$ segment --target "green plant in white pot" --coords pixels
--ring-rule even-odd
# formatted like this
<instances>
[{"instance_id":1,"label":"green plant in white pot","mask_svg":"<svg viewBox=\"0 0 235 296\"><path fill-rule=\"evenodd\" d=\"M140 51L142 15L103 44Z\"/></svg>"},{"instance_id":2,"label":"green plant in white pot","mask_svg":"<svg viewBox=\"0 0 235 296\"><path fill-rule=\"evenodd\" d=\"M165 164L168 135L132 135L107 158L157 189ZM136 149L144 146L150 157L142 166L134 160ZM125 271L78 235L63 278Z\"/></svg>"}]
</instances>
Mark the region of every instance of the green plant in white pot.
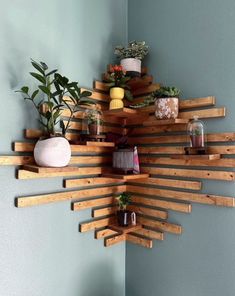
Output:
<instances>
[{"instance_id":1,"label":"green plant in white pot","mask_svg":"<svg viewBox=\"0 0 235 296\"><path fill-rule=\"evenodd\" d=\"M128 76L133 77L140 77L141 75L141 62L146 55L148 54L149 48L146 44L145 41L130 41L127 47L125 47L121 45L116 46L114 52L114 54L118 56L121 60L121 64L124 69L127 73Z\"/></svg>"},{"instance_id":2,"label":"green plant in white pot","mask_svg":"<svg viewBox=\"0 0 235 296\"><path fill-rule=\"evenodd\" d=\"M69 164L71 156L71 150L69 142L65 137L66 133L69 128L70 121L75 112L79 111L81 105L93 104L92 100L87 97L91 95L91 92L85 91L81 92L81 90L78 86L78 82L69 82L68 78L59 74L57 69L50 71L44 62L36 62L33 60L30 61L36 72L29 72L40 84L32 91L30 91L28 86L23 86L20 90L16 91L22 93L25 100L29 100L33 105L37 111L39 116L39 121L43 130L43 137L38 140L34 149L34 158L37 165L47 167L63 167ZM66 126L61 120L61 128L59 132L57 130L58 123L59 125L61 113L65 109L69 110L68 120Z\"/></svg>"}]
</instances>

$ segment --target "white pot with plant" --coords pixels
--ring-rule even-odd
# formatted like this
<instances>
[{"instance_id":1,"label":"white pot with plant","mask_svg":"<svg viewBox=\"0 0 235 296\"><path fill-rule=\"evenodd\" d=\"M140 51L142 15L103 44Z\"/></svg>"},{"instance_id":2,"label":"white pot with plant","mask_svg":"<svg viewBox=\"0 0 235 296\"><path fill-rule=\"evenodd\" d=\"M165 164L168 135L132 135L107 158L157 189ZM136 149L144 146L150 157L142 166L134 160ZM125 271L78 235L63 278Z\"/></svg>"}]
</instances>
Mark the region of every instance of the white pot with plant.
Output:
<instances>
[{"instance_id":1,"label":"white pot with plant","mask_svg":"<svg viewBox=\"0 0 235 296\"><path fill-rule=\"evenodd\" d=\"M156 105L155 115L157 119L174 119L178 117L179 109L179 97L180 91L178 88L174 87L162 87L150 94L150 101L154 101L155 99L155 107Z\"/></svg>"},{"instance_id":2,"label":"white pot with plant","mask_svg":"<svg viewBox=\"0 0 235 296\"><path fill-rule=\"evenodd\" d=\"M140 77L141 75L141 62L143 59L148 53L149 48L146 44L145 41L132 41L128 43L130 44L126 47L119 45L115 47L114 54L118 56L121 60L121 64L127 73L128 76L133 77Z\"/></svg>"},{"instance_id":3,"label":"white pot with plant","mask_svg":"<svg viewBox=\"0 0 235 296\"><path fill-rule=\"evenodd\" d=\"M93 103L93 101L88 99L92 92L84 91L83 93L78 86L78 82L69 82L69 79L57 73L57 69L50 71L48 70L48 66L43 62L36 62L31 59L31 64L38 72L29 72L40 84L34 91L30 91L28 86L23 86L20 90L16 91L23 94L25 100L31 101L39 115L39 121L43 129L43 136L37 142L34 149L34 158L37 165L45 167L63 167L68 165L71 157L71 150L70 145L65 136L74 113L79 110L79 106ZM60 121L61 112L65 109L69 110L68 119L66 125L61 120L61 128L60 132L56 131L56 128Z\"/></svg>"}]
</instances>

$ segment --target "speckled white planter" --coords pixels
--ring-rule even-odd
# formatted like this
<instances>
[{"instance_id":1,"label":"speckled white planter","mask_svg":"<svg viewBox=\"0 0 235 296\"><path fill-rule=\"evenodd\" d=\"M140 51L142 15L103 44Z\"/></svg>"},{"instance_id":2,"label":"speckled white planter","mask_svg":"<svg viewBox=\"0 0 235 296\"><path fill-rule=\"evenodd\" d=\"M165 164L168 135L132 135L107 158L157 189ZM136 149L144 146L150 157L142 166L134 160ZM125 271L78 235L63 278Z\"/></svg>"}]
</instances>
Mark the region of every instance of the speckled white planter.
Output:
<instances>
[{"instance_id":1,"label":"speckled white planter","mask_svg":"<svg viewBox=\"0 0 235 296\"><path fill-rule=\"evenodd\" d=\"M139 73L140 76L141 72L141 60L134 58L126 58L121 60L121 65L127 73L131 74L132 72L135 73Z\"/></svg>"},{"instance_id":2,"label":"speckled white planter","mask_svg":"<svg viewBox=\"0 0 235 296\"><path fill-rule=\"evenodd\" d=\"M43 140L38 140L38 141L35 146L34 151L34 158L37 165L44 167L63 167L68 165L71 157L71 150L69 142L64 138L62 137L55 137Z\"/></svg>"},{"instance_id":3,"label":"speckled white planter","mask_svg":"<svg viewBox=\"0 0 235 296\"><path fill-rule=\"evenodd\" d=\"M179 99L177 98L158 98L157 100L156 98L155 104L156 108L155 115L157 119L174 119L178 117L179 107Z\"/></svg>"}]
</instances>

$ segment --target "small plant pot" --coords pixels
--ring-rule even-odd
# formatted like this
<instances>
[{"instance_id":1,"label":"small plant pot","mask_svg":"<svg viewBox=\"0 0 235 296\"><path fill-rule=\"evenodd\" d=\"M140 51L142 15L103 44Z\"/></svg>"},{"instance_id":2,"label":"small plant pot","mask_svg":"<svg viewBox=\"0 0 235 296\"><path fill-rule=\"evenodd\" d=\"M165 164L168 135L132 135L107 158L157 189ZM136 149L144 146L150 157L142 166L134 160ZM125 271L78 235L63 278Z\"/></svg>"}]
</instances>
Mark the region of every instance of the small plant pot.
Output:
<instances>
[{"instance_id":1,"label":"small plant pot","mask_svg":"<svg viewBox=\"0 0 235 296\"><path fill-rule=\"evenodd\" d=\"M140 77L141 75L141 60L134 58L126 58L121 60L121 65L126 72L127 76L132 77Z\"/></svg>"},{"instance_id":2,"label":"small plant pot","mask_svg":"<svg viewBox=\"0 0 235 296\"><path fill-rule=\"evenodd\" d=\"M54 137L46 139L38 140L35 146L34 151L34 157L35 161L38 166L47 167L63 167L68 165L71 157L71 150L69 142L63 137Z\"/></svg>"},{"instance_id":3,"label":"small plant pot","mask_svg":"<svg viewBox=\"0 0 235 296\"><path fill-rule=\"evenodd\" d=\"M126 227L128 226L129 215L129 211L125 210L118 210L117 213L117 221L119 226Z\"/></svg>"},{"instance_id":4,"label":"small plant pot","mask_svg":"<svg viewBox=\"0 0 235 296\"><path fill-rule=\"evenodd\" d=\"M89 124L88 126L88 130L90 135L99 135L100 134L99 131L99 125L95 124Z\"/></svg>"},{"instance_id":5,"label":"small plant pot","mask_svg":"<svg viewBox=\"0 0 235 296\"><path fill-rule=\"evenodd\" d=\"M174 119L178 117L179 109L179 99L177 98L158 98L157 100L156 98L155 104L156 108L155 115L157 119Z\"/></svg>"},{"instance_id":6,"label":"small plant pot","mask_svg":"<svg viewBox=\"0 0 235 296\"><path fill-rule=\"evenodd\" d=\"M190 136L191 146L195 148L200 148L204 147L204 136L202 135L192 135Z\"/></svg>"},{"instance_id":7,"label":"small plant pot","mask_svg":"<svg viewBox=\"0 0 235 296\"><path fill-rule=\"evenodd\" d=\"M124 96L124 89L120 87L112 87L110 90L110 95L111 101L109 107L110 110L115 109L123 108L124 106L123 100Z\"/></svg>"}]
</instances>

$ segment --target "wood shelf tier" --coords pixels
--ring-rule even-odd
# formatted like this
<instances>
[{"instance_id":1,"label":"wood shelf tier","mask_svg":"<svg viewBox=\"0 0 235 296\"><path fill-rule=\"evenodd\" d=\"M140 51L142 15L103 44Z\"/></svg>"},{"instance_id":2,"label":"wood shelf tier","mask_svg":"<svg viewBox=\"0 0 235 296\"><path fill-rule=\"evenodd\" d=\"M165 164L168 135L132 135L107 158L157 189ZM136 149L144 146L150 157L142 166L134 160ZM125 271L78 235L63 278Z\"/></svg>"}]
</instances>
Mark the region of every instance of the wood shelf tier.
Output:
<instances>
[{"instance_id":1,"label":"wood shelf tier","mask_svg":"<svg viewBox=\"0 0 235 296\"><path fill-rule=\"evenodd\" d=\"M117 179L121 179L126 181L130 180L134 180L147 179L149 176L150 175L145 173L143 174L133 174L127 175L115 174L109 173L111 174L102 174L102 177L107 177Z\"/></svg>"},{"instance_id":2,"label":"wood shelf tier","mask_svg":"<svg viewBox=\"0 0 235 296\"><path fill-rule=\"evenodd\" d=\"M164 119L160 120L156 119L156 120L147 121L143 122L143 125L146 126L150 126L167 125L172 125L183 124L187 124L189 121L189 119L179 118L175 118L177 119Z\"/></svg>"},{"instance_id":3,"label":"wood shelf tier","mask_svg":"<svg viewBox=\"0 0 235 296\"><path fill-rule=\"evenodd\" d=\"M112 116L124 118L131 116L136 116L140 114L140 112L134 109L124 107L124 108L113 109L111 110L103 111L103 114L106 116Z\"/></svg>"},{"instance_id":4,"label":"wood shelf tier","mask_svg":"<svg viewBox=\"0 0 235 296\"><path fill-rule=\"evenodd\" d=\"M116 224L114 224L108 225L108 228L114 231L115 231L120 234L125 234L139 230L142 228L142 225L137 223L136 225L129 225L125 227L120 226Z\"/></svg>"},{"instance_id":5,"label":"wood shelf tier","mask_svg":"<svg viewBox=\"0 0 235 296\"><path fill-rule=\"evenodd\" d=\"M221 155L219 154L204 154L200 155L171 155L171 158L174 159L185 159L183 160L198 159L215 160L219 160L221 157Z\"/></svg>"},{"instance_id":6,"label":"wood shelf tier","mask_svg":"<svg viewBox=\"0 0 235 296\"><path fill-rule=\"evenodd\" d=\"M75 172L79 171L79 168L74 166L56 167L42 167L35 165L24 165L23 168L24 170L36 173L50 173L71 172Z\"/></svg>"}]
</instances>

